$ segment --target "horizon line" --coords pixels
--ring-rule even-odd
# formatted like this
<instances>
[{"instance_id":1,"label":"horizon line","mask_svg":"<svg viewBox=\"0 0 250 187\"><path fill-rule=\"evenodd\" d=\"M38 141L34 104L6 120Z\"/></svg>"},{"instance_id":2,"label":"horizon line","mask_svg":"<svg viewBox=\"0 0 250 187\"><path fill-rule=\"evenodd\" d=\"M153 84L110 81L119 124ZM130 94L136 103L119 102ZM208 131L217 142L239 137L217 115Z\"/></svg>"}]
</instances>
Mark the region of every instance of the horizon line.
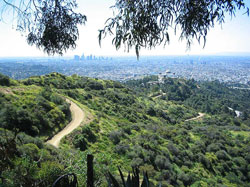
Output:
<instances>
[{"instance_id":1,"label":"horizon line","mask_svg":"<svg viewBox=\"0 0 250 187\"><path fill-rule=\"evenodd\" d=\"M139 58L148 57L168 57L181 56L185 57L186 56L209 56L234 57L250 57L250 52L223 52L223 53L205 54L179 54L155 55L140 55ZM63 59L74 58L74 55L70 56L0 56L0 59L9 58L7 59L22 58L35 58L52 59ZM99 57L103 57L122 58L137 58L137 56L135 55L95 55L94 56ZM90 55L85 55L88 56ZM78 56L80 56L79 54Z\"/></svg>"}]
</instances>

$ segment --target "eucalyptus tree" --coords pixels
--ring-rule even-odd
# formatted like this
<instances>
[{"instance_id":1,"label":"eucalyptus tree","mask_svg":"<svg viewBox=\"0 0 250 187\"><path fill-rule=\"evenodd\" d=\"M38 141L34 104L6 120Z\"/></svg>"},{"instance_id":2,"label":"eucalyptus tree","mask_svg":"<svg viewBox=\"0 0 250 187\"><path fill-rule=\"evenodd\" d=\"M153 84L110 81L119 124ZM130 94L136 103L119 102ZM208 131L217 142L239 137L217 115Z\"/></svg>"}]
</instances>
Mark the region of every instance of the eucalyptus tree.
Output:
<instances>
[{"instance_id":1,"label":"eucalyptus tree","mask_svg":"<svg viewBox=\"0 0 250 187\"><path fill-rule=\"evenodd\" d=\"M225 22L225 16L235 16L236 10L245 9L245 13L249 15L249 10L244 0L117 0L113 8L115 13L114 17L110 18L106 21L106 25L103 29L99 31L99 41L101 42L102 38L109 34L113 35L112 44L118 49L123 45L129 51L131 47L134 47L137 57L139 56L139 52L141 48L151 48L163 43L165 45L169 43L170 39L169 29L173 28L176 34L177 27L180 29L180 40L186 39L188 49L195 38L200 44L202 41L205 47L207 32L214 26L217 21L220 25Z\"/></svg>"},{"instance_id":2,"label":"eucalyptus tree","mask_svg":"<svg viewBox=\"0 0 250 187\"><path fill-rule=\"evenodd\" d=\"M29 45L34 45L45 52L50 55L59 54L61 55L65 52L70 48L76 48L76 42L79 37L78 24L84 24L87 20L86 16L80 13L76 13L74 9L77 8L77 4L76 0L11 0L4 0L1 3L1 14L2 18L6 12L13 11L13 17L17 22L16 29L21 32L25 33L27 37L27 41Z\"/></svg>"},{"instance_id":3,"label":"eucalyptus tree","mask_svg":"<svg viewBox=\"0 0 250 187\"><path fill-rule=\"evenodd\" d=\"M99 30L99 39L100 45L103 38L108 34L113 35L112 44L118 49L123 45L128 51L132 48L135 48L136 55L139 57L139 52L141 48L151 48L162 44L167 45L170 40L170 33L169 31L172 27L175 31L180 28L180 40L186 39L188 49L191 45L194 39L205 46L207 33L216 23L223 24L226 16L234 17L236 12L243 9L245 13L249 15L249 10L246 4L246 0L117 0L112 7L115 15L107 20L104 28ZM35 45L49 54L53 54L57 53L62 55L67 49L76 47L76 41L79 37L78 24L84 24L87 20L86 16L81 13L76 13L75 10L78 0L2 0L1 8L2 16L8 8L14 11L13 17L17 17L17 30L24 32L28 32L27 37L28 44Z\"/></svg>"}]
</instances>

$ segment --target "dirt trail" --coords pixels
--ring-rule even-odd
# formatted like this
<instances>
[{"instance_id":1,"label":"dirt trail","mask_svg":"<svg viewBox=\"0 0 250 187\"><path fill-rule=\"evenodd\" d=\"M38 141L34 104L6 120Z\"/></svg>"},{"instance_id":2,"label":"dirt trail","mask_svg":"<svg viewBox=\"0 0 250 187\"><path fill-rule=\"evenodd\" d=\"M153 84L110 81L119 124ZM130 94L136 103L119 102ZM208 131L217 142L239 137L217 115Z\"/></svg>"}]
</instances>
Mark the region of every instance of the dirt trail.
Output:
<instances>
[{"instance_id":1,"label":"dirt trail","mask_svg":"<svg viewBox=\"0 0 250 187\"><path fill-rule=\"evenodd\" d=\"M161 93L163 94L158 95L152 98L155 99L156 99L162 96L166 95L166 93Z\"/></svg>"},{"instance_id":2,"label":"dirt trail","mask_svg":"<svg viewBox=\"0 0 250 187\"><path fill-rule=\"evenodd\" d=\"M52 136L54 137L45 143L47 143L52 145L58 148L59 146L60 140L65 136L72 132L75 129L80 126L82 122L87 123L93 120L91 119L86 117L86 113L78 106L75 103L68 99L66 99L67 102L71 104L70 109L72 116L72 121L62 130L54 136Z\"/></svg>"},{"instance_id":3,"label":"dirt trail","mask_svg":"<svg viewBox=\"0 0 250 187\"><path fill-rule=\"evenodd\" d=\"M185 120L186 121L191 121L196 120L201 118L206 114L202 113L199 113L199 116L195 117Z\"/></svg>"}]
</instances>

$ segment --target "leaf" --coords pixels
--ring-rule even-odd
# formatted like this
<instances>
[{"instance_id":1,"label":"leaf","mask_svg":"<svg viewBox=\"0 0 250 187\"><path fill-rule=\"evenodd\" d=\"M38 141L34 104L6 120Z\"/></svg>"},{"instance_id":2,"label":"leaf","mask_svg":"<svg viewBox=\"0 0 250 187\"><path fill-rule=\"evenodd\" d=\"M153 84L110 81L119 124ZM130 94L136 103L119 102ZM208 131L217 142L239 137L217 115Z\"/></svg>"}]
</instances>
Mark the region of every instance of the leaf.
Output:
<instances>
[{"instance_id":1,"label":"leaf","mask_svg":"<svg viewBox=\"0 0 250 187\"><path fill-rule=\"evenodd\" d=\"M147 174L148 173L144 173L144 177L142 182L141 187L149 187L149 182Z\"/></svg>"},{"instance_id":2,"label":"leaf","mask_svg":"<svg viewBox=\"0 0 250 187\"><path fill-rule=\"evenodd\" d=\"M118 181L114 178L110 172L108 172L109 176L109 177L111 180L112 187L119 187L119 185Z\"/></svg>"},{"instance_id":3,"label":"leaf","mask_svg":"<svg viewBox=\"0 0 250 187\"><path fill-rule=\"evenodd\" d=\"M102 33L103 35L104 30L99 30L98 40L99 42L99 46L101 47Z\"/></svg>"},{"instance_id":4,"label":"leaf","mask_svg":"<svg viewBox=\"0 0 250 187\"><path fill-rule=\"evenodd\" d=\"M132 186L132 182L131 177L129 172L128 178L127 176L126 187L131 187Z\"/></svg>"},{"instance_id":5,"label":"leaf","mask_svg":"<svg viewBox=\"0 0 250 187\"><path fill-rule=\"evenodd\" d=\"M125 182L124 177L120 169L120 167L118 167L119 172L123 183L124 187L126 187L126 183Z\"/></svg>"},{"instance_id":6,"label":"leaf","mask_svg":"<svg viewBox=\"0 0 250 187\"><path fill-rule=\"evenodd\" d=\"M139 187L139 170L140 169L136 168L134 169L133 170L132 181L133 187Z\"/></svg>"}]
</instances>

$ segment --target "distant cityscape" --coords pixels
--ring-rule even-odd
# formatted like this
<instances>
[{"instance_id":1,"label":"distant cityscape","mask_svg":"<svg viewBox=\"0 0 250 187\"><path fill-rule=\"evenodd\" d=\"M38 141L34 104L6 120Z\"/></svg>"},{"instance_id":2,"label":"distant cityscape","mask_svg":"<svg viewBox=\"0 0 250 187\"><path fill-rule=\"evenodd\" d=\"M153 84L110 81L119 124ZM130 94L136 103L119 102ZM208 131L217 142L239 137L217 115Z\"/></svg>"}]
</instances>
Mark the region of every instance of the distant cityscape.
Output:
<instances>
[{"instance_id":1,"label":"distant cityscape","mask_svg":"<svg viewBox=\"0 0 250 187\"><path fill-rule=\"evenodd\" d=\"M91 60L97 61L112 60L112 58L100 56L96 56L91 54L89 56L85 56L84 53L80 56L78 55L74 55L74 56L73 60L76 61L93 61Z\"/></svg>"},{"instance_id":2,"label":"distant cityscape","mask_svg":"<svg viewBox=\"0 0 250 187\"><path fill-rule=\"evenodd\" d=\"M141 78L150 75L158 75L168 71L166 76L176 78L194 79L200 81L208 81L219 80L220 82L224 82L228 84L242 84L250 87L250 57L215 56L168 56L146 57L140 57L139 61L134 57L98 57L94 55L83 56L75 55L74 57L68 58L0 58L0 72L15 79L23 79L31 76L42 75L54 72L58 72L67 75L78 74L78 75L104 79L108 79L122 81Z\"/></svg>"}]
</instances>

